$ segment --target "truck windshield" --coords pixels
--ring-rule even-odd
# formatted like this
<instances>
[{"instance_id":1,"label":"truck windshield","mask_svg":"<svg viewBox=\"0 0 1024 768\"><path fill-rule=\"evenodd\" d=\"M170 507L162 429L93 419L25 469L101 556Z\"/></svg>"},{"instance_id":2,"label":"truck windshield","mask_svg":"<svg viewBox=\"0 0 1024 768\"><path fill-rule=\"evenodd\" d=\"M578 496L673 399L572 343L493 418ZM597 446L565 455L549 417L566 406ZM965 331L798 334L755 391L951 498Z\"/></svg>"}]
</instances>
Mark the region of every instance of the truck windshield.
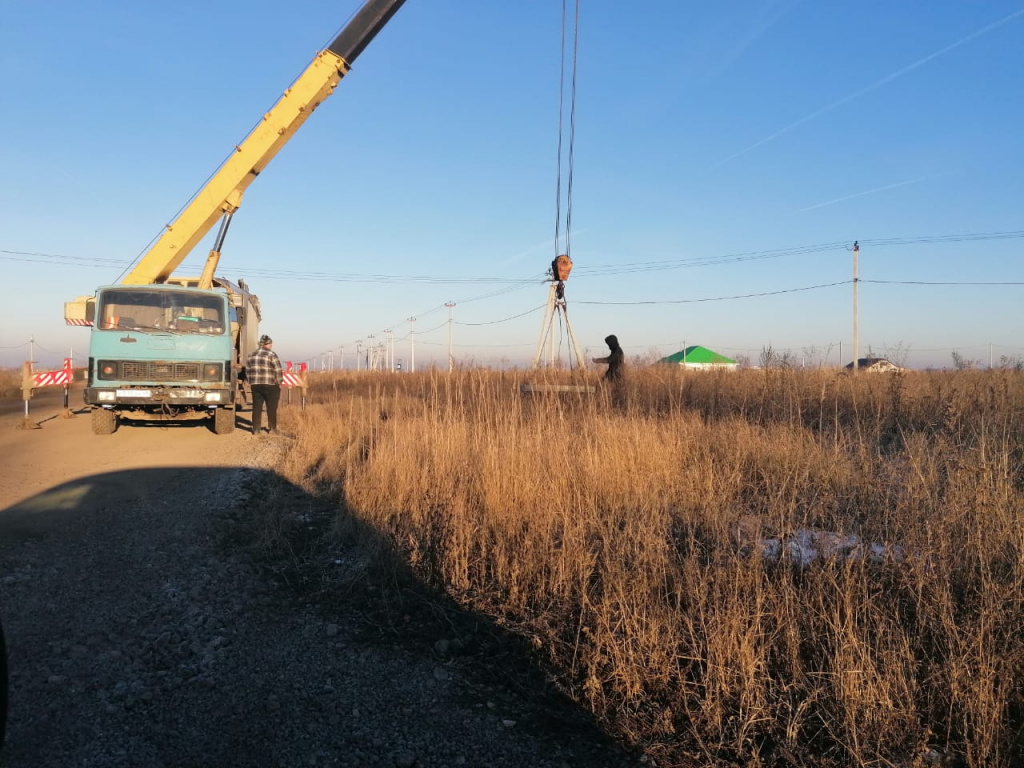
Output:
<instances>
[{"instance_id":1,"label":"truck windshield","mask_svg":"<svg viewBox=\"0 0 1024 768\"><path fill-rule=\"evenodd\" d=\"M102 330L133 330L137 331L212 334L225 333L224 302L221 296L196 292L146 289L119 289L104 291L101 295L97 326Z\"/></svg>"}]
</instances>

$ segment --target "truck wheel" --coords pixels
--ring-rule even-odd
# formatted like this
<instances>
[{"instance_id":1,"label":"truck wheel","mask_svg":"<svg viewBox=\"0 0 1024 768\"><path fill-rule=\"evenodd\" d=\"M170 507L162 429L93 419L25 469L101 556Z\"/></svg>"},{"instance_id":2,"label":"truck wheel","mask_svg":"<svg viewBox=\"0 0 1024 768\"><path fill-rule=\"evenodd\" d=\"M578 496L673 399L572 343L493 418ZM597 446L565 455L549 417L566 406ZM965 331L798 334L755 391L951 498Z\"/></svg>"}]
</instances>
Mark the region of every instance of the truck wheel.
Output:
<instances>
[{"instance_id":1,"label":"truck wheel","mask_svg":"<svg viewBox=\"0 0 1024 768\"><path fill-rule=\"evenodd\" d=\"M218 435L223 435L232 433L235 428L235 412L233 409L223 408L216 408L214 412L214 432Z\"/></svg>"},{"instance_id":2,"label":"truck wheel","mask_svg":"<svg viewBox=\"0 0 1024 768\"><path fill-rule=\"evenodd\" d=\"M108 435L114 433L117 428L117 415L113 411L101 408L92 410L92 430L94 434L101 435Z\"/></svg>"}]
</instances>

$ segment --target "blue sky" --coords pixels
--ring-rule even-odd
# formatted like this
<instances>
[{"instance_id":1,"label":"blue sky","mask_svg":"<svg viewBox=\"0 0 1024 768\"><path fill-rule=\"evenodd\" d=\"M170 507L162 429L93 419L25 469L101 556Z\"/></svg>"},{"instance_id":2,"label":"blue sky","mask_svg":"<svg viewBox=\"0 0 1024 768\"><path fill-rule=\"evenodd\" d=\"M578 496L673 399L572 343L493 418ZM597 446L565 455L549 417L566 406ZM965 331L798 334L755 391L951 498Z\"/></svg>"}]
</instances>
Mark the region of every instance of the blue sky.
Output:
<instances>
[{"instance_id":1,"label":"blue sky","mask_svg":"<svg viewBox=\"0 0 1024 768\"><path fill-rule=\"evenodd\" d=\"M763 346L836 362L852 350L852 242L860 240L859 334L861 353L901 348L911 366L949 366L953 349L972 360L1024 355L1022 285L930 285L869 282L1024 283L1024 5L1018 0L718 2L580 0L570 256L575 266L565 289L573 330L589 356L606 353L602 338L615 332L629 355L666 355L692 343L756 360ZM454 301L453 353L461 363L528 365L537 349L547 291L542 275L556 253L561 11L559 0L408 0L335 91L249 189L223 247L220 275L246 279L264 305L264 328L285 360L317 359L330 348L352 368L355 342L382 343L385 328L394 330L396 359L409 360L414 316L416 366L447 363L448 301ZM359 6L356 0L317 0L297 5L266 2L88 3L0 2L0 168L0 275L8 292L0 312L0 366L27 359L31 335L39 368L86 352L89 331L63 325L63 302L116 280ZM179 273L197 274L213 237L196 250ZM565 233L568 134L564 129L561 213ZM565 332L556 328L554 337L567 361Z\"/></svg>"}]
</instances>

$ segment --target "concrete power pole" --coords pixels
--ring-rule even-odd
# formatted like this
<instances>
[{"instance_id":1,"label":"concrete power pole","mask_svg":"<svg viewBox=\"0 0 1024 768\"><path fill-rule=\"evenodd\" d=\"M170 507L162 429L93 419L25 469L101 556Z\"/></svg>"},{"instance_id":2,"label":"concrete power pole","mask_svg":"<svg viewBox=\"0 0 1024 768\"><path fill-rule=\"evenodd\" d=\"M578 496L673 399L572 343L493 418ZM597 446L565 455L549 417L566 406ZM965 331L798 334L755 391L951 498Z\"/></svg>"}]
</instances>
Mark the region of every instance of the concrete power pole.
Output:
<instances>
[{"instance_id":1,"label":"concrete power pole","mask_svg":"<svg viewBox=\"0 0 1024 768\"><path fill-rule=\"evenodd\" d=\"M454 302L448 302L444 305L449 309L448 332L448 348L449 372L454 371L454 360L452 348L453 309L456 306Z\"/></svg>"},{"instance_id":2,"label":"concrete power pole","mask_svg":"<svg viewBox=\"0 0 1024 768\"><path fill-rule=\"evenodd\" d=\"M415 327L416 317L411 317L407 319L410 323L410 371L411 373L415 372L414 340L415 334Z\"/></svg>"},{"instance_id":3,"label":"concrete power pole","mask_svg":"<svg viewBox=\"0 0 1024 768\"><path fill-rule=\"evenodd\" d=\"M386 340L385 342L386 346L385 349L386 367L389 372L394 372L393 341L393 331L389 328L384 331Z\"/></svg>"},{"instance_id":4,"label":"concrete power pole","mask_svg":"<svg viewBox=\"0 0 1024 768\"><path fill-rule=\"evenodd\" d=\"M373 346L372 341L368 341L366 353L366 370L368 371L376 367L372 364L373 358ZM368 334L366 339L371 340L376 336L373 334Z\"/></svg>"},{"instance_id":5,"label":"concrete power pole","mask_svg":"<svg viewBox=\"0 0 1024 768\"><path fill-rule=\"evenodd\" d=\"M859 366L859 338L858 315L858 288L859 278L858 269L859 241L855 241L853 248L853 367L852 369L855 374Z\"/></svg>"},{"instance_id":6,"label":"concrete power pole","mask_svg":"<svg viewBox=\"0 0 1024 768\"><path fill-rule=\"evenodd\" d=\"M360 339L355 341L356 353L356 371L360 371L360 355L361 357L360 348L362 343L362 339Z\"/></svg>"}]
</instances>

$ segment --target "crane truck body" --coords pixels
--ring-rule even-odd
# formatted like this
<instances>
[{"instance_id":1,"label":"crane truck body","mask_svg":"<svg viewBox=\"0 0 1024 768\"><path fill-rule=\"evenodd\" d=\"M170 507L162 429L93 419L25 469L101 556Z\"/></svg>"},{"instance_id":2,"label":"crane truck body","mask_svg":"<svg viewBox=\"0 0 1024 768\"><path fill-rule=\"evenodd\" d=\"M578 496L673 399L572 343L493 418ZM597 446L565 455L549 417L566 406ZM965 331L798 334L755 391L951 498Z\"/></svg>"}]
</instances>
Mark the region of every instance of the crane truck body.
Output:
<instances>
[{"instance_id":1,"label":"crane truck body","mask_svg":"<svg viewBox=\"0 0 1024 768\"><path fill-rule=\"evenodd\" d=\"M233 431L240 370L257 343L261 313L259 301L241 280L237 284L215 276L228 227L246 189L349 71L352 63L406 0L367 0L328 47L318 53L307 67L119 284L100 287L94 295L81 297L65 304L66 324L91 326L89 361L84 401L93 407L93 431L100 435L114 432L120 420L212 420L214 431L221 435ZM176 277L173 272L219 221L220 229L199 277Z\"/></svg>"}]
</instances>

